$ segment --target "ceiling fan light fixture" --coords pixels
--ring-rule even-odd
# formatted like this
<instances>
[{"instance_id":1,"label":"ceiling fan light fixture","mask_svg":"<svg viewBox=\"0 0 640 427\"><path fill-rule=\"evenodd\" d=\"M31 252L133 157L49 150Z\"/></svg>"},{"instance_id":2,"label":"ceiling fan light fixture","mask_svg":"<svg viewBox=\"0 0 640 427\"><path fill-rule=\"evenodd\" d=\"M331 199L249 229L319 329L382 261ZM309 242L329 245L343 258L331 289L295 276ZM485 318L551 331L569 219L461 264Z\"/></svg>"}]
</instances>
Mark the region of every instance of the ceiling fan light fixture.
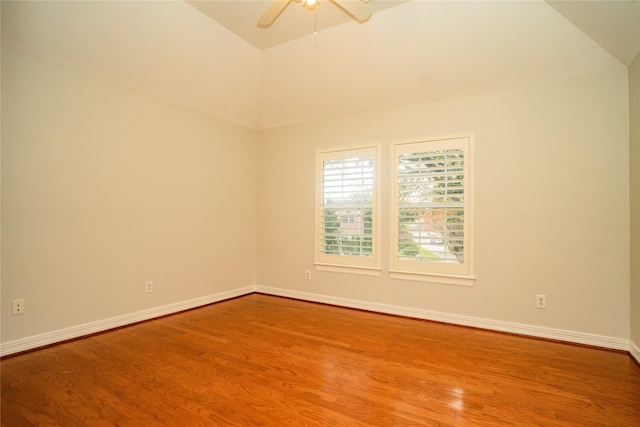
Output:
<instances>
[{"instance_id":1,"label":"ceiling fan light fixture","mask_svg":"<svg viewBox=\"0 0 640 427\"><path fill-rule=\"evenodd\" d=\"M315 10L320 0L273 0L270 5L260 17L257 22L257 26L261 28L269 28L285 9L292 1L299 2L309 10ZM366 22L372 16L372 11L370 7L364 4L370 0L331 0L331 2L340 8L346 13L360 23Z\"/></svg>"},{"instance_id":2,"label":"ceiling fan light fixture","mask_svg":"<svg viewBox=\"0 0 640 427\"><path fill-rule=\"evenodd\" d=\"M303 6L310 10L314 9L318 4L318 0L302 0Z\"/></svg>"}]
</instances>

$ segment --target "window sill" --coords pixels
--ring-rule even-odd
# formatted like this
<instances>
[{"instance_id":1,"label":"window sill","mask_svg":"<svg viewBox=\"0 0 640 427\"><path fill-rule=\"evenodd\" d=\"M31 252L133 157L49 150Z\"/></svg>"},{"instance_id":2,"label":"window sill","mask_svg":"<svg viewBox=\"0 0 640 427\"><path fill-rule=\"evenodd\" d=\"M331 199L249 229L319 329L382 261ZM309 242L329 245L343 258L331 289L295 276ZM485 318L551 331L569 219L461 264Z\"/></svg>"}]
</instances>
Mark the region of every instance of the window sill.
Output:
<instances>
[{"instance_id":1,"label":"window sill","mask_svg":"<svg viewBox=\"0 0 640 427\"><path fill-rule=\"evenodd\" d=\"M373 276L380 276L381 272L379 268L372 267L352 266L329 264L319 263L315 263L314 266L317 271L325 271L343 273L355 274Z\"/></svg>"},{"instance_id":2,"label":"window sill","mask_svg":"<svg viewBox=\"0 0 640 427\"><path fill-rule=\"evenodd\" d=\"M390 270L390 278L394 279L409 280L451 285L462 286L473 286L475 282L475 277L437 274L433 274L414 272L400 271Z\"/></svg>"}]
</instances>

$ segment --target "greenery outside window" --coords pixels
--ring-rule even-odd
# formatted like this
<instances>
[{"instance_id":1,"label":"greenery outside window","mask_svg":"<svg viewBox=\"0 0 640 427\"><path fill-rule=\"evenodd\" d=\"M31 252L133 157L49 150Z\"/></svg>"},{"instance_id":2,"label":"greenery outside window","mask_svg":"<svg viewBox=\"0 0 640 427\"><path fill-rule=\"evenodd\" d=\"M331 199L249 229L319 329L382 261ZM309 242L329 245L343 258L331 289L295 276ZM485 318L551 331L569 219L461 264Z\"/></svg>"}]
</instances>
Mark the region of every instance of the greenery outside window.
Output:
<instances>
[{"instance_id":1,"label":"greenery outside window","mask_svg":"<svg viewBox=\"0 0 640 427\"><path fill-rule=\"evenodd\" d=\"M471 192L471 155L468 136L444 139L393 144L392 203L392 222L391 273L392 277L460 284L472 284L473 274Z\"/></svg>"},{"instance_id":2,"label":"greenery outside window","mask_svg":"<svg viewBox=\"0 0 640 427\"><path fill-rule=\"evenodd\" d=\"M347 271L368 274L376 274L366 270L378 268L377 242L377 146L362 148L320 152L317 157L318 182L316 218L316 268L343 271L341 268L355 268L361 271Z\"/></svg>"}]
</instances>

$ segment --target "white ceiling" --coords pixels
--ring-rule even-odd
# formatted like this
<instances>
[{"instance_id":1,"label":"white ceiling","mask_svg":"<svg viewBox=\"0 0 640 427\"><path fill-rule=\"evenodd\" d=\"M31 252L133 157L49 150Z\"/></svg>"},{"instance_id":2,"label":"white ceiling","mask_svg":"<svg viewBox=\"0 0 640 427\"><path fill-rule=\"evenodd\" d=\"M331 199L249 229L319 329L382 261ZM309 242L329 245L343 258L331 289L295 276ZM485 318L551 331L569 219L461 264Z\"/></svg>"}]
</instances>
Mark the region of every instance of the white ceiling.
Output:
<instances>
[{"instance_id":1,"label":"white ceiling","mask_svg":"<svg viewBox=\"0 0 640 427\"><path fill-rule=\"evenodd\" d=\"M320 1L315 9L311 11L304 7L299 0L292 0L270 28L260 28L256 25L256 21L270 5L271 0L244 0L240 1L220 0L188 0L186 1L229 30L259 49L265 49L313 33L316 29L320 31L349 21L353 19L332 2L328 0ZM364 0L373 13L404 3L409 0Z\"/></svg>"},{"instance_id":2,"label":"white ceiling","mask_svg":"<svg viewBox=\"0 0 640 427\"><path fill-rule=\"evenodd\" d=\"M322 30L347 22L352 19L329 0L321 1L315 11L310 11L301 5L300 0L292 0L272 26L266 29L260 28L256 25L256 20L267 8L272 0L185 0L190 4L229 30L259 49L265 49L313 33L315 29ZM545 0L549 4L611 53L625 65L629 65L640 49L640 2L636 0L584 0ZM374 13L404 3L410 0L364 0Z\"/></svg>"},{"instance_id":3,"label":"white ceiling","mask_svg":"<svg viewBox=\"0 0 640 427\"><path fill-rule=\"evenodd\" d=\"M313 19L307 30L288 26L285 14L314 15L292 2L269 30L257 30L254 23L269 3L262 1L213 1L207 15L183 0L111 1L2 1L2 45L54 63L251 128L263 129L349 113L466 95L618 68L628 65L638 53L640 42L640 2L630 0L608 1L545 2L541 0L501 1L410 1L384 8L375 5L384 0L373 0L369 3L379 9L365 24L356 23L327 1L318 7L318 34L313 36ZM321 23L321 11L330 10L341 23Z\"/></svg>"},{"instance_id":4,"label":"white ceiling","mask_svg":"<svg viewBox=\"0 0 640 427\"><path fill-rule=\"evenodd\" d=\"M548 3L589 36L607 50L625 65L629 66L640 50L640 1L636 0L578 1L556 0L547 0Z\"/></svg>"}]
</instances>

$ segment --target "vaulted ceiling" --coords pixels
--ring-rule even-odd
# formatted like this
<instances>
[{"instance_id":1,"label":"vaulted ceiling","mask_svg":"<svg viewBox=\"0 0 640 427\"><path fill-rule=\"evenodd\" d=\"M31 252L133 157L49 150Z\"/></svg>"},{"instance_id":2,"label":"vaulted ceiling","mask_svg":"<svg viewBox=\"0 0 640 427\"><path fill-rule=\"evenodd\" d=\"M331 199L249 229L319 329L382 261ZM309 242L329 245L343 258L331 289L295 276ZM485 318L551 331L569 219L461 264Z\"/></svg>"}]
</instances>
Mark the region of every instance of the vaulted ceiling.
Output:
<instances>
[{"instance_id":1,"label":"vaulted ceiling","mask_svg":"<svg viewBox=\"0 0 640 427\"><path fill-rule=\"evenodd\" d=\"M229 30L259 49L265 49L311 34L317 30L321 31L350 21L352 18L335 3L329 0L319 1L317 7L310 9L306 8L301 0L291 0L274 22L270 28L260 28L256 23L257 18L261 16L269 6L272 0L260 1L234 1L232 6L229 1L194 0L185 0L190 4ZM410 0L364 0L367 7L371 9L373 13L404 3ZM345 0L352 2L361 0Z\"/></svg>"},{"instance_id":2,"label":"vaulted ceiling","mask_svg":"<svg viewBox=\"0 0 640 427\"><path fill-rule=\"evenodd\" d=\"M2 45L60 65L254 129L262 129L355 112L478 93L628 66L640 49L640 3L634 0L588 1L397 1L369 0L375 14L365 23L356 23L326 0L322 0L315 15L292 2L270 29L257 29L254 23L270 2L211 0L203 4L192 4L181 0L151 1L2 1Z\"/></svg>"}]
</instances>

